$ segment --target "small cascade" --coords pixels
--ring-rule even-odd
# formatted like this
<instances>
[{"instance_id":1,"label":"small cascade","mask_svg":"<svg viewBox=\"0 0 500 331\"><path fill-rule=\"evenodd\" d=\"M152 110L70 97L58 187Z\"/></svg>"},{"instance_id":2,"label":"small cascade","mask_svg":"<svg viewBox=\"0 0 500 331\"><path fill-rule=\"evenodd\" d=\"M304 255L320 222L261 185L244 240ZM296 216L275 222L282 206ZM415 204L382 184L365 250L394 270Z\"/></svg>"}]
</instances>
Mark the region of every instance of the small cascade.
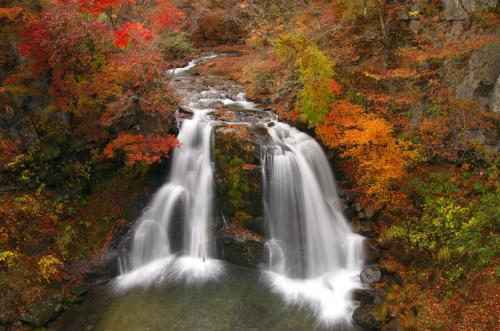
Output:
<instances>
[{"instance_id":1,"label":"small cascade","mask_svg":"<svg viewBox=\"0 0 500 331\"><path fill-rule=\"evenodd\" d=\"M276 122L268 131L273 143L263 149L264 209L269 231L269 239L267 246L269 256L268 279L274 290L283 296L287 302L299 304L309 304L314 310L321 321L328 324L344 320L348 322L354 308L350 295L353 288L360 287L359 276L363 266L362 251L362 237L353 233L343 215L330 166L323 151L318 143L307 135L283 123Z\"/></svg>"}]
</instances>

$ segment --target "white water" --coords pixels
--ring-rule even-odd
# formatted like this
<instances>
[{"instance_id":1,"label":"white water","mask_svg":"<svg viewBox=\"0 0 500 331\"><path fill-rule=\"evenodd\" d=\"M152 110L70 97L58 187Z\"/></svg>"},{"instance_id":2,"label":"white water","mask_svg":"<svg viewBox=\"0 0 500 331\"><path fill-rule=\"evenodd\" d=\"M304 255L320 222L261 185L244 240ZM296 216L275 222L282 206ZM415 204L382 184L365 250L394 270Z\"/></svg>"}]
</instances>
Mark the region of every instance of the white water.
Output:
<instances>
[{"instance_id":1,"label":"white water","mask_svg":"<svg viewBox=\"0 0 500 331\"><path fill-rule=\"evenodd\" d=\"M328 162L319 144L309 136L285 124L277 122L268 130L274 144L264 149L263 164L265 218L268 225L270 239L267 244L269 255L269 270L267 278L273 289L281 295L290 303L310 306L321 321L326 324L344 321L348 323L355 307L349 295L354 288L361 287L359 276L363 266L362 251L363 237L353 233L342 213L335 182Z\"/></svg>"},{"instance_id":2,"label":"white water","mask_svg":"<svg viewBox=\"0 0 500 331\"><path fill-rule=\"evenodd\" d=\"M309 136L283 123L277 122L274 113L261 117L242 112L237 117L241 124L259 123L267 126L270 143L262 148L262 159L265 217L268 228L268 240L266 247L269 254L269 263L264 275L269 286L289 304L310 307L320 322L327 325L336 323L349 322L355 306L350 296L353 289L360 287L359 275L362 269L362 237L353 233L342 213L335 182L328 162L319 144ZM236 106L248 111L257 111L258 105L247 100L243 92L213 89L197 91L193 86L194 80L181 75L205 60L216 56L212 54L192 61L186 67L168 71L184 96L183 106L193 111L193 118L182 120L178 138L183 145L173 153L172 167L169 179L155 195L151 203L135 226L130 238L122 243L119 254L122 274L115 283L118 289L143 286L174 279L196 282L219 278L223 270L221 261L216 260L213 233L213 166L211 160L211 144L213 127L218 123L211 119L214 104L221 103L225 105ZM177 252L171 240L180 224L182 231L182 246Z\"/></svg>"},{"instance_id":3,"label":"white water","mask_svg":"<svg viewBox=\"0 0 500 331\"><path fill-rule=\"evenodd\" d=\"M119 259L122 276L117 279L117 288L126 288L139 285L145 286L171 278L182 278L189 281L205 280L214 278L221 273L222 267L219 261L215 260L215 245L212 237L213 169L211 158L212 123L207 118L207 113L212 109L200 107L198 100L204 97L203 93L185 96L184 105L193 111L193 117L182 121L178 137L182 145L174 151L170 178L154 196L151 203L135 226L129 239L124 241L119 249ZM171 232L176 228L182 227L182 250L176 253L171 246L172 236L179 235ZM171 71L176 74L185 72L204 60L214 57L214 54L191 61L186 67Z\"/></svg>"}]
</instances>

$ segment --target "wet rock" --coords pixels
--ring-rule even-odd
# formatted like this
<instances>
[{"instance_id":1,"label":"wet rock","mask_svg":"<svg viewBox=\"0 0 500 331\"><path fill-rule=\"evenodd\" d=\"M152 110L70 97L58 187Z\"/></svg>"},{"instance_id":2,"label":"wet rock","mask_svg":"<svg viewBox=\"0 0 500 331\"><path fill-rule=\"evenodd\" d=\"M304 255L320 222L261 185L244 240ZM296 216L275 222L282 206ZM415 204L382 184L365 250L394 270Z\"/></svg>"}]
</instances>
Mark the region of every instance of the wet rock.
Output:
<instances>
[{"instance_id":1,"label":"wet rock","mask_svg":"<svg viewBox=\"0 0 500 331\"><path fill-rule=\"evenodd\" d=\"M492 111L496 112L500 112L499 101L500 97L498 83L500 71L500 63L498 59L500 56L500 44L491 43L480 49L474 51L469 61L465 66L466 70L464 75L456 76L453 70L449 73L450 79L455 88L455 93L458 99L474 99L486 106Z\"/></svg>"},{"instance_id":2,"label":"wet rock","mask_svg":"<svg viewBox=\"0 0 500 331\"><path fill-rule=\"evenodd\" d=\"M343 211L344 216L350 221L351 221L357 216L357 212L354 208L347 206Z\"/></svg>"},{"instance_id":3,"label":"wet rock","mask_svg":"<svg viewBox=\"0 0 500 331\"><path fill-rule=\"evenodd\" d=\"M216 197L222 212L230 222L234 222L244 226L249 221L255 218L262 216L262 203L261 172L256 170L260 163L255 154L255 146L250 140L250 135L246 127L239 125L217 127L215 134L215 144L214 148L215 164Z\"/></svg>"},{"instance_id":4,"label":"wet rock","mask_svg":"<svg viewBox=\"0 0 500 331\"><path fill-rule=\"evenodd\" d=\"M371 238L375 237L377 233L376 232L373 228L374 223L365 220L361 220L357 218L354 218L352 222L353 230L354 232L366 237Z\"/></svg>"},{"instance_id":5,"label":"wet rock","mask_svg":"<svg viewBox=\"0 0 500 331\"><path fill-rule=\"evenodd\" d=\"M375 262L379 260L381 256L381 252L379 248L377 247L376 242L374 239L365 239L363 242L363 250L365 261L369 263Z\"/></svg>"},{"instance_id":6,"label":"wet rock","mask_svg":"<svg viewBox=\"0 0 500 331\"><path fill-rule=\"evenodd\" d=\"M373 304L377 305L381 303L387 294L385 290L381 289L357 289L353 291L352 296L353 300L360 302L362 305L369 304Z\"/></svg>"},{"instance_id":7,"label":"wet rock","mask_svg":"<svg viewBox=\"0 0 500 331\"><path fill-rule=\"evenodd\" d=\"M363 304L374 304L376 295L375 290L365 289L357 289L353 291L352 296L353 300L357 301Z\"/></svg>"},{"instance_id":8,"label":"wet rock","mask_svg":"<svg viewBox=\"0 0 500 331\"><path fill-rule=\"evenodd\" d=\"M260 163L257 157L256 148L251 140L251 134L245 126L239 125L227 125L216 128L214 142L216 202L225 222L216 228L217 245L220 257L229 262L255 268L262 260L264 241L262 235L264 231L264 220L262 216L262 183L260 167Z\"/></svg>"},{"instance_id":9,"label":"wet rock","mask_svg":"<svg viewBox=\"0 0 500 331\"><path fill-rule=\"evenodd\" d=\"M376 312L376 305L361 305L354 310L353 316L353 320L360 326L364 329L369 330L378 330L382 326L384 321L378 318Z\"/></svg>"},{"instance_id":10,"label":"wet rock","mask_svg":"<svg viewBox=\"0 0 500 331\"><path fill-rule=\"evenodd\" d=\"M245 227L250 230L258 234L263 235L265 232L265 223L264 218L259 216L251 219L245 223Z\"/></svg>"},{"instance_id":11,"label":"wet rock","mask_svg":"<svg viewBox=\"0 0 500 331\"><path fill-rule=\"evenodd\" d=\"M379 267L375 266L371 266L364 268L360 275L361 282L365 285L369 285L375 282L380 281L382 276L382 272Z\"/></svg>"},{"instance_id":12,"label":"wet rock","mask_svg":"<svg viewBox=\"0 0 500 331\"><path fill-rule=\"evenodd\" d=\"M476 10L477 5L476 0L441 0L443 8L443 19L448 21L452 21L465 20Z\"/></svg>"},{"instance_id":13,"label":"wet rock","mask_svg":"<svg viewBox=\"0 0 500 331\"><path fill-rule=\"evenodd\" d=\"M180 113L189 115L193 115L193 111L192 110L185 107L179 106L181 107L178 107L177 111Z\"/></svg>"},{"instance_id":14,"label":"wet rock","mask_svg":"<svg viewBox=\"0 0 500 331\"><path fill-rule=\"evenodd\" d=\"M62 304L55 302L51 299L45 299L28 308L28 313L21 317L21 321L27 324L31 325L35 327L43 327L49 322L56 319L59 315L63 308Z\"/></svg>"},{"instance_id":15,"label":"wet rock","mask_svg":"<svg viewBox=\"0 0 500 331\"><path fill-rule=\"evenodd\" d=\"M257 236L248 230L236 224L231 224L220 232L217 240L217 244L219 252L219 255L222 259L231 263L254 268L258 266L262 261L264 246L264 240L262 236Z\"/></svg>"},{"instance_id":16,"label":"wet rock","mask_svg":"<svg viewBox=\"0 0 500 331\"><path fill-rule=\"evenodd\" d=\"M489 97L488 102L490 109L491 110L496 113L500 113L500 74L497 78L494 86L490 93Z\"/></svg>"},{"instance_id":17,"label":"wet rock","mask_svg":"<svg viewBox=\"0 0 500 331\"><path fill-rule=\"evenodd\" d=\"M225 106L225 104L221 101L218 101L210 103L210 106L213 108L217 109L224 108Z\"/></svg>"}]
</instances>

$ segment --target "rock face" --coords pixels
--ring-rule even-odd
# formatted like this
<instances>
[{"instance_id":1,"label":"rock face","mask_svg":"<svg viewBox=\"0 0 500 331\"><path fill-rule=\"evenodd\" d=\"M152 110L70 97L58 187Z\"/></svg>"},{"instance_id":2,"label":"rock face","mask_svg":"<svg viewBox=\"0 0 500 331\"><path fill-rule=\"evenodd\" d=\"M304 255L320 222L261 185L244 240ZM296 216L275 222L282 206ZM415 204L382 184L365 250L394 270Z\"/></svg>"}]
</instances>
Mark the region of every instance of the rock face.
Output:
<instances>
[{"instance_id":1,"label":"rock face","mask_svg":"<svg viewBox=\"0 0 500 331\"><path fill-rule=\"evenodd\" d=\"M216 128L214 140L215 178L217 208L218 216L219 220L216 232L219 257L230 262L255 268L261 261L264 244L263 234L265 225L262 215L262 184L260 162L256 154L256 147L250 140L250 135L246 127L242 125L229 125Z\"/></svg>"},{"instance_id":2,"label":"rock face","mask_svg":"<svg viewBox=\"0 0 500 331\"><path fill-rule=\"evenodd\" d=\"M499 81L500 65L500 44L496 43L492 43L474 52L471 57L467 65L465 75L456 81L455 90L457 98L462 99L474 99L486 106L492 111L496 112L500 112L500 85Z\"/></svg>"},{"instance_id":3,"label":"rock face","mask_svg":"<svg viewBox=\"0 0 500 331\"><path fill-rule=\"evenodd\" d=\"M492 8L496 7L498 0L440 0L443 8L443 19L450 21L467 20L478 8Z\"/></svg>"}]
</instances>

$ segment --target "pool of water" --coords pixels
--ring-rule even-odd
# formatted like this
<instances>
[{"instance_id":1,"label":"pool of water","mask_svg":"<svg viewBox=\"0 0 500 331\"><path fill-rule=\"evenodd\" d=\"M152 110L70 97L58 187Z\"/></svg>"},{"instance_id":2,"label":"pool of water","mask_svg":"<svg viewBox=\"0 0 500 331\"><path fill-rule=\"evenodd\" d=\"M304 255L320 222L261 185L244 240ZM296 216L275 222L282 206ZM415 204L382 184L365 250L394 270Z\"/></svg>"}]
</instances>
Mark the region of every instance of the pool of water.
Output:
<instances>
[{"instance_id":1,"label":"pool of water","mask_svg":"<svg viewBox=\"0 0 500 331\"><path fill-rule=\"evenodd\" d=\"M218 280L206 282L202 284L171 281L147 288L136 288L123 291L116 290L113 281L104 286L95 288L87 296L83 303L74 305L48 329L52 330L133 331L143 330L156 331L173 330L177 331L246 330L356 330L352 326L342 325L330 326L318 325L308 307L288 306L276 295L271 292L269 287L263 282L261 273L255 270L225 264L225 271Z\"/></svg>"}]
</instances>

